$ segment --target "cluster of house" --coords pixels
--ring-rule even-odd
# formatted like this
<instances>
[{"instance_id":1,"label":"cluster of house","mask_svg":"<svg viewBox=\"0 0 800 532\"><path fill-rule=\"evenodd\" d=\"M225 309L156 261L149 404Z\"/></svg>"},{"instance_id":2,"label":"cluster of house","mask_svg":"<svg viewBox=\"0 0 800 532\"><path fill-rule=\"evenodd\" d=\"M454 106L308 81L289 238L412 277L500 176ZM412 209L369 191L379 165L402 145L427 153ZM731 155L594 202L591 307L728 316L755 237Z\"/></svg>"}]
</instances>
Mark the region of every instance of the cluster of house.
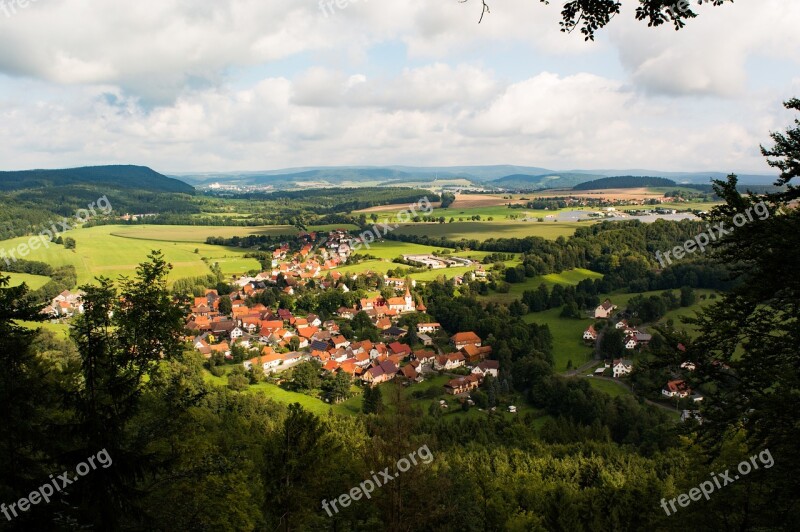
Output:
<instances>
[{"instance_id":1,"label":"cluster of house","mask_svg":"<svg viewBox=\"0 0 800 532\"><path fill-rule=\"evenodd\" d=\"M282 354L277 352L269 345L262 349L260 356L244 362L245 368L261 367L265 373L275 371L279 366L288 367L304 360L315 360L321 363L323 372L345 372L352 377L372 386L400 377L412 382L422 382L425 374L434 371L446 371L469 365L473 369L467 378L451 380L445 387L448 392L454 394L463 393L478 386L486 375L498 376L499 362L485 359L492 352L490 347L481 345L481 339L471 332L458 333L451 338L451 347L459 349L449 354L437 355L435 351L422 349L413 351L408 345L397 341L388 343L371 341L351 342L338 333L338 328L335 323L327 323L329 329L316 331L312 336L310 345L303 352L295 351Z\"/></svg>"},{"instance_id":2,"label":"cluster of house","mask_svg":"<svg viewBox=\"0 0 800 532\"><path fill-rule=\"evenodd\" d=\"M345 372L369 385L376 385L399 376L415 382L421 381L427 372L439 370L446 371L469 365L472 372L465 382L451 381L445 388L452 394L462 393L479 385L487 374L497 375L499 367L497 361L485 360L491 351L474 332L458 332L450 338L451 353L441 354L425 349L413 351L408 345L397 341L409 332L397 326L393 320L405 313L426 311L426 306L420 301L416 301L410 289L414 282L409 283L404 279L384 277L385 284L396 289L405 289L404 296L361 298L356 308L339 308L337 314L340 318L351 319L362 310L381 331L385 342L368 341L352 342L341 334L339 326L334 320L322 321L317 315L296 316L287 309L274 310L261 304L248 306L246 301L264 287L250 281L229 295L232 311L227 315L219 311L220 296L216 290L207 290L204 296L195 298L185 328L196 335L193 339L194 348L209 359L216 353L231 359L231 346L237 344L250 350L259 348L259 356L242 362L247 369L259 367L266 373L286 369L303 360L318 360L325 372ZM441 331L440 323L420 323L416 325L418 339L425 345L433 345L431 335Z\"/></svg>"},{"instance_id":3,"label":"cluster of house","mask_svg":"<svg viewBox=\"0 0 800 532\"><path fill-rule=\"evenodd\" d=\"M65 290L52 299L51 303L40 312L54 319L67 318L71 317L76 314L83 314L84 310L82 299L84 292L80 290L73 292Z\"/></svg>"},{"instance_id":4,"label":"cluster of house","mask_svg":"<svg viewBox=\"0 0 800 532\"><path fill-rule=\"evenodd\" d=\"M617 330L622 330L625 336L623 343L624 347L629 350L633 350L637 348L646 347L652 339L652 335L642 332L631 326L623 319L618 322L614 325ZM592 324L583 332L583 339L588 343L592 343L596 341L598 337L598 333Z\"/></svg>"},{"instance_id":5,"label":"cluster of house","mask_svg":"<svg viewBox=\"0 0 800 532\"><path fill-rule=\"evenodd\" d=\"M299 251L293 252L288 243L283 243L272 252L271 270L262 272L254 276L242 276L235 281L236 285L245 290L257 290L269 284L276 284L281 276L286 285L285 292L292 295L295 287L305 285L312 279L318 279L318 285L327 288L339 285L343 290L348 291L340 272L332 271L347 260L352 250L350 243L352 239L346 231L336 230L331 232L318 243L319 236L316 232L302 233L298 236L301 244Z\"/></svg>"},{"instance_id":6,"label":"cluster of house","mask_svg":"<svg viewBox=\"0 0 800 532\"><path fill-rule=\"evenodd\" d=\"M623 343L626 350L633 350L640 347L646 347L652 339L652 335L638 331L636 328L630 326L626 320L622 319L614 324L615 329L622 330L625 336ZM595 375L603 375L609 368L614 378L618 378L630 374L633 369L633 361L626 358L612 359L612 361L595 370ZM610 300L606 299L595 311L595 318L609 318L617 307L612 304ZM586 343L594 343L598 337L598 333L592 324L583 332L583 338Z\"/></svg>"}]
</instances>

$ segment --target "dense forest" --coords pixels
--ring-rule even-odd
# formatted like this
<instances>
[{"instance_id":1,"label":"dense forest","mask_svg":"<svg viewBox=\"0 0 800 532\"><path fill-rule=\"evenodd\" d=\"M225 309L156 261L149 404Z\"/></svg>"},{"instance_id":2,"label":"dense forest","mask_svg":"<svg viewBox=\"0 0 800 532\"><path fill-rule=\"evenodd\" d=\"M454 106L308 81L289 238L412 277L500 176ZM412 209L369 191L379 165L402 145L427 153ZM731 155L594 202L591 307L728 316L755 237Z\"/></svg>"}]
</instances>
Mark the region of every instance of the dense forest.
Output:
<instances>
[{"instance_id":1,"label":"dense forest","mask_svg":"<svg viewBox=\"0 0 800 532\"><path fill-rule=\"evenodd\" d=\"M581 183L572 188L577 191L588 190L615 189L622 188L657 187L673 187L678 186L676 182L670 179L658 177L640 176L614 176Z\"/></svg>"},{"instance_id":2,"label":"dense forest","mask_svg":"<svg viewBox=\"0 0 800 532\"><path fill-rule=\"evenodd\" d=\"M178 180L160 174L147 167L128 165L116 165L47 170L5 171L0 171L0 190L5 191L59 187L74 185L92 185L98 187L108 187L147 190L154 192L193 194L194 188Z\"/></svg>"}]
</instances>

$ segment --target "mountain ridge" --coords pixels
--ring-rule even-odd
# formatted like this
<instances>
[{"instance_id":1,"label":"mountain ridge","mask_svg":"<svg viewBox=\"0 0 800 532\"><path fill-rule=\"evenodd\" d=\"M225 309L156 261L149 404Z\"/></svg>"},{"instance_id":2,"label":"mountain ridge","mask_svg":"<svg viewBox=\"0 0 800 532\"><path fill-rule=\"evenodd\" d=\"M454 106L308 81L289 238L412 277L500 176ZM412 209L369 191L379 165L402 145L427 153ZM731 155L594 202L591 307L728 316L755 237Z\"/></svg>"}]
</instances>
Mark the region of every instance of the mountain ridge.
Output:
<instances>
[{"instance_id":1,"label":"mountain ridge","mask_svg":"<svg viewBox=\"0 0 800 532\"><path fill-rule=\"evenodd\" d=\"M146 166L130 165L102 165L57 169L40 169L9 171L0 171L0 191L14 191L39 188L81 185L108 185L124 189L140 189L156 192L195 194L194 187L178 179L157 172Z\"/></svg>"}]
</instances>

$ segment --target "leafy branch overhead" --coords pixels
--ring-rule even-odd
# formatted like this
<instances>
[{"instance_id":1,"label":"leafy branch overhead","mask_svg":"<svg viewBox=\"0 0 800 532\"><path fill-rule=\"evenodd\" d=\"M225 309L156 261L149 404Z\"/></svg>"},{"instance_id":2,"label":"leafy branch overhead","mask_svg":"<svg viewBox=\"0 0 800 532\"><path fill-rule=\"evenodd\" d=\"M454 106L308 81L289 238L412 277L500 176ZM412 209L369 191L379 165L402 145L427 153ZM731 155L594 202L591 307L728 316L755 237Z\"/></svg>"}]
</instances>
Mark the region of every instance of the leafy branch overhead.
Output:
<instances>
[{"instance_id":1,"label":"leafy branch overhead","mask_svg":"<svg viewBox=\"0 0 800 532\"><path fill-rule=\"evenodd\" d=\"M562 32L571 33L578 27L586 40L594 40L595 32L605 27L621 10L622 2L617 0L573 0L563 3L560 26ZM649 27L658 26L670 22L674 24L676 30L683 28L686 20L697 17L698 13L691 8L693 3L697 5L707 4L718 6L735 0L638 0L635 17L638 21L646 20ZM485 14L491 12L486 0L481 0L482 8L479 23L483 20ZM549 6L550 0L538 0ZM470 0L459 0L461 4Z\"/></svg>"}]
</instances>

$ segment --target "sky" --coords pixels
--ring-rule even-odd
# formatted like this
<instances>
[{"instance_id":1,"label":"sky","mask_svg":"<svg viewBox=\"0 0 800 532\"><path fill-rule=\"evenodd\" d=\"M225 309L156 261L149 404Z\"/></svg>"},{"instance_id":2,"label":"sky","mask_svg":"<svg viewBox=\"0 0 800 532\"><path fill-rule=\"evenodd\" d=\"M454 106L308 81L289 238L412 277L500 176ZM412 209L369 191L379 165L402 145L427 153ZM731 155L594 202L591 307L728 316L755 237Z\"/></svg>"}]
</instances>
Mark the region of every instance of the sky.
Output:
<instances>
[{"instance_id":1,"label":"sky","mask_svg":"<svg viewBox=\"0 0 800 532\"><path fill-rule=\"evenodd\" d=\"M697 17L678 33L670 26L651 28L635 19L633 0L623 0L623 11L591 42L559 31L560 1L488 0L491 10L479 25L480 1L436 0L191 0L0 0L0 169L58 168L102 164L140 164L165 173L261 170L309 166L368 165L461 165L516 164L556 169L641 169L770 173L758 147L769 142L769 132L789 127L794 117L781 103L800 94L800 3L795 0L741 0L719 7L701 5Z\"/></svg>"}]
</instances>

